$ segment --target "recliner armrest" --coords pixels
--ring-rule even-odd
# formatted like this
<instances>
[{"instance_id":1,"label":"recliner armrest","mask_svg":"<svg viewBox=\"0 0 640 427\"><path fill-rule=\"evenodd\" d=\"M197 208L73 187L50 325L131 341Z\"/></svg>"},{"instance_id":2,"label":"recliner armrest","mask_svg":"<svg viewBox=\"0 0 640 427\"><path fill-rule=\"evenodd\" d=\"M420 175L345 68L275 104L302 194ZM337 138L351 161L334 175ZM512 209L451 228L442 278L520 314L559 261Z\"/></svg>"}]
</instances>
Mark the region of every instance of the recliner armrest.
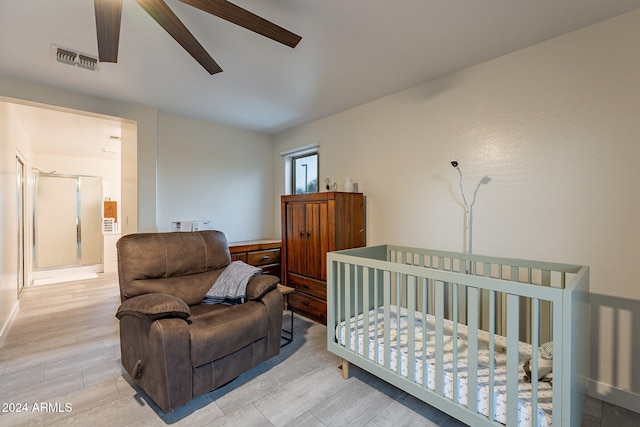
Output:
<instances>
[{"instance_id":1,"label":"recliner armrest","mask_svg":"<svg viewBox=\"0 0 640 427\"><path fill-rule=\"evenodd\" d=\"M247 300L259 300L266 294L271 290L276 289L279 279L275 276L270 275L266 274L259 274L253 277L252 277L248 284L247 283L246 294Z\"/></svg>"},{"instance_id":2,"label":"recliner armrest","mask_svg":"<svg viewBox=\"0 0 640 427\"><path fill-rule=\"evenodd\" d=\"M172 295L157 293L150 293L141 295L128 299L121 304L117 311L116 316L119 319L126 315L130 315L152 321L165 318L180 318L187 321L191 313L188 305L180 299Z\"/></svg>"}]
</instances>

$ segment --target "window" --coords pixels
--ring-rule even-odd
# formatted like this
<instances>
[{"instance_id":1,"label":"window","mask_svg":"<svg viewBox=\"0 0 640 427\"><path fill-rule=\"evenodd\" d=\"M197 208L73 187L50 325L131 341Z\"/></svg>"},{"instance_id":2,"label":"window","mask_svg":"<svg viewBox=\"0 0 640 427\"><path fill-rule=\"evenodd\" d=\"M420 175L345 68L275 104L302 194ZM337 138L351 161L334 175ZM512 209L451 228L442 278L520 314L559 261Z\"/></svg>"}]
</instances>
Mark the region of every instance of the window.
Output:
<instances>
[{"instance_id":1,"label":"window","mask_svg":"<svg viewBox=\"0 0 640 427\"><path fill-rule=\"evenodd\" d=\"M301 194L318 192L318 155L317 150L313 152L299 155L291 157L292 165L292 194Z\"/></svg>"},{"instance_id":2,"label":"window","mask_svg":"<svg viewBox=\"0 0 640 427\"><path fill-rule=\"evenodd\" d=\"M280 153L284 161L285 194L295 194L316 193L320 191L319 180L319 144L313 144L287 150Z\"/></svg>"}]
</instances>

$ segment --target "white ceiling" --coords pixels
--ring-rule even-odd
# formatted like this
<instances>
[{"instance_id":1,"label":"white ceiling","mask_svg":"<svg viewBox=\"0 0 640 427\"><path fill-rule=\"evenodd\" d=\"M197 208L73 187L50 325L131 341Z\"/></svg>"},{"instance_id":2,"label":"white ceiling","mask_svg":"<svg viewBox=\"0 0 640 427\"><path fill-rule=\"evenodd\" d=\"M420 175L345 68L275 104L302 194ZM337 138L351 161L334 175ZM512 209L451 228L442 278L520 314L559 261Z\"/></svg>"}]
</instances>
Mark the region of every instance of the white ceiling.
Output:
<instances>
[{"instance_id":1,"label":"white ceiling","mask_svg":"<svg viewBox=\"0 0 640 427\"><path fill-rule=\"evenodd\" d=\"M161 111L228 124L233 126L272 133L346 109L626 12L640 7L639 0L271 0L237 0L236 4L264 17L302 36L300 44L293 50L175 0L165 1L222 67L223 73L210 75L132 0L124 0L118 64L102 63L97 73L51 61L51 44L97 56L93 2L89 0L1 0L0 5L0 73L107 98L156 107Z\"/></svg>"}]
</instances>

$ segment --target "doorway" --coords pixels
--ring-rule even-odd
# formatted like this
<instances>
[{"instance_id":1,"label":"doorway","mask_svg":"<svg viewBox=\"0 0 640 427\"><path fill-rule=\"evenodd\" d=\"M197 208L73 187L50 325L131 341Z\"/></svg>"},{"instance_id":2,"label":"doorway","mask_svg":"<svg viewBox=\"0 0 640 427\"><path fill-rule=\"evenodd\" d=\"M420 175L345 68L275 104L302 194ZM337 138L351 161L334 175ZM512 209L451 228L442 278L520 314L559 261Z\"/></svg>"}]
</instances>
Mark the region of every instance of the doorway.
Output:
<instances>
[{"instance_id":1,"label":"doorway","mask_svg":"<svg viewBox=\"0 0 640 427\"><path fill-rule=\"evenodd\" d=\"M16 195L11 204L15 206L17 232L11 240L16 239L12 246L16 248L16 287L20 290L29 286L53 283L101 273L117 272L116 243L121 234L136 232L138 219L137 198L137 121L23 100L0 97L0 102L5 105L7 125L15 136L11 141L15 146L17 156L15 161ZM101 245L91 245L83 238L80 248L76 240L74 247L76 263L69 267L58 268L56 264L42 264L42 257L36 262L36 244L35 204L37 188L36 181L37 175L33 171L52 171L57 175L72 175L81 176L81 187L95 186L98 202L91 205L99 212L90 222L79 218L81 228L72 235L87 234L89 227L99 232ZM121 220L115 232L103 234L102 226L103 204L105 198L118 201L117 216ZM97 181L90 182L89 176L102 178L102 184ZM63 209L59 203L53 209Z\"/></svg>"},{"instance_id":2,"label":"doorway","mask_svg":"<svg viewBox=\"0 0 640 427\"><path fill-rule=\"evenodd\" d=\"M26 275L25 246L25 205L26 193L25 184L26 168L24 159L20 155L16 155L16 179L17 187L16 195L17 217L17 295L19 297L25 285Z\"/></svg>"}]
</instances>

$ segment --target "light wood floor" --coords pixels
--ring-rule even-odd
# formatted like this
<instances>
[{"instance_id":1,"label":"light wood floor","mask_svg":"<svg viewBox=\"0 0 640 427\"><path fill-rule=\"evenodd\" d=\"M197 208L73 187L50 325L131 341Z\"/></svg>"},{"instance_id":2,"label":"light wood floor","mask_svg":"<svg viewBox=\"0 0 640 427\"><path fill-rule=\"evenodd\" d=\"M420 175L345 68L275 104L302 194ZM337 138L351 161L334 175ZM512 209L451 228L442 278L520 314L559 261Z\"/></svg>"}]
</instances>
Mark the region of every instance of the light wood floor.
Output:
<instances>
[{"instance_id":1,"label":"light wood floor","mask_svg":"<svg viewBox=\"0 0 640 427\"><path fill-rule=\"evenodd\" d=\"M326 351L326 327L296 316L294 342L284 348L279 356L255 368L221 389L211 392L168 414L164 414L133 383L121 367L117 321L114 315L119 302L116 276L105 276L97 279L26 288L20 298L21 310L0 352L0 426L51 426L66 425L89 426L162 426L166 425L259 426L461 426L458 421L353 366L349 380L342 380L337 358ZM583 426L640 426L640 415L590 398Z\"/></svg>"}]
</instances>

